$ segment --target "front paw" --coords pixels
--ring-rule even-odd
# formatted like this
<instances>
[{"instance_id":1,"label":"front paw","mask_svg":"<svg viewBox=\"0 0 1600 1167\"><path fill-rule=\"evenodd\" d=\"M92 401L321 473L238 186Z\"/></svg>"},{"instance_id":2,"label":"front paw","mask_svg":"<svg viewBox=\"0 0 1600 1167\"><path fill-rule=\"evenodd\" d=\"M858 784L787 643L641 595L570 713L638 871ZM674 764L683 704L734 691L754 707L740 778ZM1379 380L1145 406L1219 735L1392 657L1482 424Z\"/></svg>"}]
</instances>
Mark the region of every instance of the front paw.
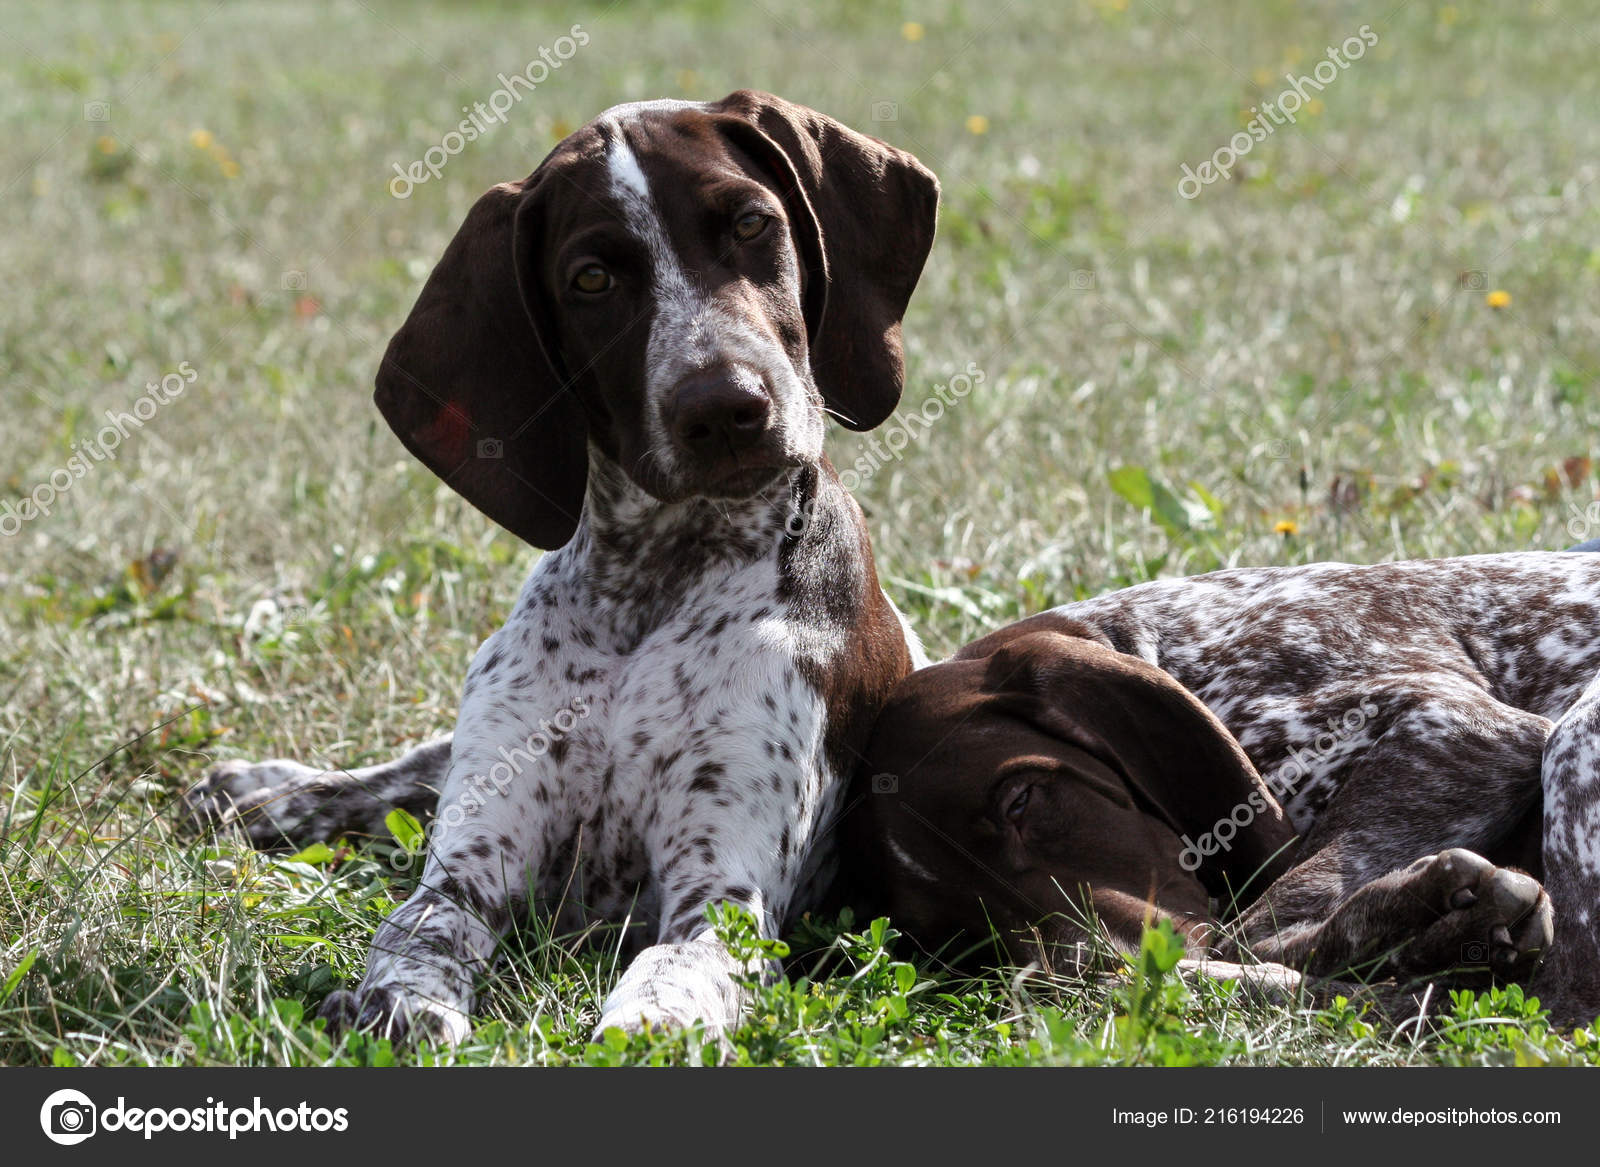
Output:
<instances>
[{"instance_id":1,"label":"front paw","mask_svg":"<svg viewBox=\"0 0 1600 1167\"><path fill-rule=\"evenodd\" d=\"M416 1038L444 1045L457 1045L471 1033L469 1019L463 1010L438 1001L426 999L397 986L378 985L350 990L336 990L325 999L317 1015L327 1020L329 1033L335 1035L349 1031L365 1031L389 1039L399 1046Z\"/></svg>"},{"instance_id":2,"label":"front paw","mask_svg":"<svg viewBox=\"0 0 1600 1167\"><path fill-rule=\"evenodd\" d=\"M1456 848L1420 860L1405 871L1405 892L1418 897L1437 917L1420 929L1400 953L1399 963L1409 971L1424 973L1458 970L1467 974L1487 972L1502 981L1527 981L1549 950L1554 935L1552 906L1547 893L1531 875L1496 866L1473 851Z\"/></svg>"},{"instance_id":3,"label":"front paw","mask_svg":"<svg viewBox=\"0 0 1600 1167\"><path fill-rule=\"evenodd\" d=\"M598 1038L609 1027L631 1034L652 1030L683 1030L699 1023L705 1035L718 1041L738 1025L743 1003L742 988L730 974L730 962L720 944L692 943L651 946L638 956L606 1000L594 1035Z\"/></svg>"},{"instance_id":4,"label":"front paw","mask_svg":"<svg viewBox=\"0 0 1600 1167\"><path fill-rule=\"evenodd\" d=\"M686 1030L698 1023L706 1036L716 1039L723 1035L723 1026L706 1022L697 1014L686 1010L669 1008L658 1001L640 1002L614 1002L608 1001L594 1030L593 1037L598 1040L608 1029L614 1028L630 1035L648 1032L666 1032Z\"/></svg>"},{"instance_id":5,"label":"front paw","mask_svg":"<svg viewBox=\"0 0 1600 1167\"><path fill-rule=\"evenodd\" d=\"M184 795L185 823L193 831L239 827L253 846L266 848L317 841L318 812L326 793L323 773L294 761L276 760L256 763L234 760L217 764L201 781Z\"/></svg>"}]
</instances>

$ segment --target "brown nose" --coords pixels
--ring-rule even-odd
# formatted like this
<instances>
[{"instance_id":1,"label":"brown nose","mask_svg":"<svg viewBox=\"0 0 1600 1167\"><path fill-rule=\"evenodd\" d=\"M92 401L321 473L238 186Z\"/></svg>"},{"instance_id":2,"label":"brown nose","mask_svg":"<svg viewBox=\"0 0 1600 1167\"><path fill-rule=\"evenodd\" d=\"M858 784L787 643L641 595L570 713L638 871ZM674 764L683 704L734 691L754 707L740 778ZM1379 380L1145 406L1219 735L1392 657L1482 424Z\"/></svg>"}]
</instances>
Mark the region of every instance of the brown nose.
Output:
<instances>
[{"instance_id":1,"label":"brown nose","mask_svg":"<svg viewBox=\"0 0 1600 1167\"><path fill-rule=\"evenodd\" d=\"M771 412L771 400L759 378L751 373L726 367L716 367L691 374L678 383L668 403L666 423L673 440L687 453L698 456L713 456L741 452L757 444L765 433Z\"/></svg>"}]
</instances>

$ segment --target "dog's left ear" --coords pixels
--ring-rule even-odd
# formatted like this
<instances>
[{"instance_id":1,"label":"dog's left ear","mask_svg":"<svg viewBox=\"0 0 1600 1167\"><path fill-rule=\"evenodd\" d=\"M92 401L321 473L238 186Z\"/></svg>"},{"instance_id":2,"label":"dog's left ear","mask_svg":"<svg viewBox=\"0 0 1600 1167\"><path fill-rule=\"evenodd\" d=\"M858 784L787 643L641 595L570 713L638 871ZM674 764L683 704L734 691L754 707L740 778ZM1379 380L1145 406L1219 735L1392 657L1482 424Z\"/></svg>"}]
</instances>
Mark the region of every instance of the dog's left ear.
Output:
<instances>
[{"instance_id":1,"label":"dog's left ear","mask_svg":"<svg viewBox=\"0 0 1600 1167\"><path fill-rule=\"evenodd\" d=\"M1198 874L1214 896L1237 894L1249 883L1257 894L1288 867L1295 834L1282 809L1234 737L1197 698L1162 671L1136 658L1083 638L1054 631L1039 631L1005 640L990 657L984 683L1003 709L1055 737L1084 750L1121 774L1139 805L1197 847Z\"/></svg>"},{"instance_id":2,"label":"dog's left ear","mask_svg":"<svg viewBox=\"0 0 1600 1167\"><path fill-rule=\"evenodd\" d=\"M826 116L765 93L743 89L708 107L729 137L775 173L805 271L804 301L813 377L828 407L842 423L855 430L869 430L887 419L898 403L905 377L900 322L932 246L940 189L935 176L909 153L859 133Z\"/></svg>"}]
</instances>

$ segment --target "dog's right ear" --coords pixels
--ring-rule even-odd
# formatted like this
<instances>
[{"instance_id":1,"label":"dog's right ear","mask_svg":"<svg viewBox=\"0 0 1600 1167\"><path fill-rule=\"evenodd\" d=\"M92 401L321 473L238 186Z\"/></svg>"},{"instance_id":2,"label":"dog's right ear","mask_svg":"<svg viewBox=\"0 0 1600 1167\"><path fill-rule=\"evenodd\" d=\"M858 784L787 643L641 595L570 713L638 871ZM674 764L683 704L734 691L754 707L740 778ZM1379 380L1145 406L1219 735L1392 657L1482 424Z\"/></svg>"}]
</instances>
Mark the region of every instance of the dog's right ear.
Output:
<instances>
[{"instance_id":1,"label":"dog's right ear","mask_svg":"<svg viewBox=\"0 0 1600 1167\"><path fill-rule=\"evenodd\" d=\"M1194 872L1219 899L1252 887L1257 894L1288 867L1295 833L1283 810L1235 738L1201 702L1166 673L1140 659L1062 630L1034 630L1000 642L988 658L985 685L1011 714L1094 757L1121 775L1142 810L1167 824L1173 834L1193 843L1198 853Z\"/></svg>"},{"instance_id":2,"label":"dog's right ear","mask_svg":"<svg viewBox=\"0 0 1600 1167\"><path fill-rule=\"evenodd\" d=\"M576 527L587 479L587 429L580 405L559 371L534 267L539 207L539 171L526 180L497 186L478 199L430 276L408 318L390 342L377 375L375 401L397 436L424 464L483 513L528 543L550 550L568 541Z\"/></svg>"},{"instance_id":3,"label":"dog's right ear","mask_svg":"<svg viewBox=\"0 0 1600 1167\"><path fill-rule=\"evenodd\" d=\"M758 157L768 154L790 212L791 226L807 277L803 301L811 343L810 362L816 385L831 413L850 430L865 431L880 425L897 407L905 378L901 320L933 243L940 191L936 176L909 153L857 132L820 113L762 92L739 90L706 108L723 117L738 141Z\"/></svg>"}]
</instances>

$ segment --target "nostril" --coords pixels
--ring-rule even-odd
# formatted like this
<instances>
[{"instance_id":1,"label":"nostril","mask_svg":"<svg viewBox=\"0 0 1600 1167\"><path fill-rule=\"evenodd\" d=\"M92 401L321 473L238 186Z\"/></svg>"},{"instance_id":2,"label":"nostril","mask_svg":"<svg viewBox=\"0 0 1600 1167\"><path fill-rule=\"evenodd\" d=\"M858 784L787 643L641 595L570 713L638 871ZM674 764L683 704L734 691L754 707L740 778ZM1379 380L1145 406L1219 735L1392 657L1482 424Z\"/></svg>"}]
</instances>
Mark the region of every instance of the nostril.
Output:
<instances>
[{"instance_id":1,"label":"nostril","mask_svg":"<svg viewBox=\"0 0 1600 1167\"><path fill-rule=\"evenodd\" d=\"M771 416L771 403L765 385L737 370L719 367L690 376L678 385L669 405L669 425L674 438L686 448L697 451L722 451L729 442L737 449L743 449L760 440Z\"/></svg>"}]
</instances>

